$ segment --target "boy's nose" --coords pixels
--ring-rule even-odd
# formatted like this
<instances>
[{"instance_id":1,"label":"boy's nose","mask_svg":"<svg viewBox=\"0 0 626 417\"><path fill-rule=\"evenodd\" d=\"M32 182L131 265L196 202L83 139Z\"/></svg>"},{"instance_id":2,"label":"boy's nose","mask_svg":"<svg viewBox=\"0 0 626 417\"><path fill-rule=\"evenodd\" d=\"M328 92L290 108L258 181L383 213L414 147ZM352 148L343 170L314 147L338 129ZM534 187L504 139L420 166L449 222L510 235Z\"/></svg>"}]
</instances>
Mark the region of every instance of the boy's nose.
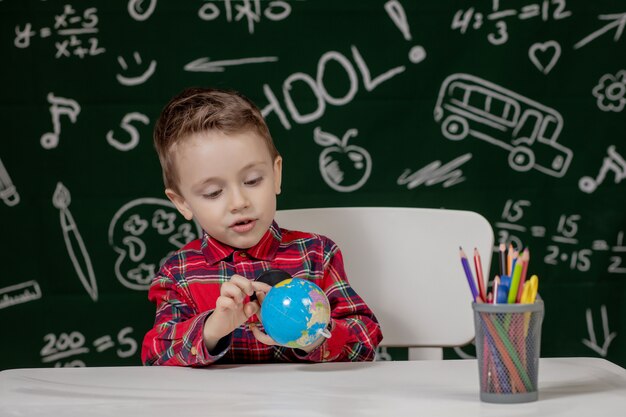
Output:
<instances>
[{"instance_id":1,"label":"boy's nose","mask_svg":"<svg viewBox=\"0 0 626 417\"><path fill-rule=\"evenodd\" d=\"M250 204L249 200L245 191L239 188L235 188L233 192L231 198L231 211L236 212L248 207Z\"/></svg>"}]
</instances>

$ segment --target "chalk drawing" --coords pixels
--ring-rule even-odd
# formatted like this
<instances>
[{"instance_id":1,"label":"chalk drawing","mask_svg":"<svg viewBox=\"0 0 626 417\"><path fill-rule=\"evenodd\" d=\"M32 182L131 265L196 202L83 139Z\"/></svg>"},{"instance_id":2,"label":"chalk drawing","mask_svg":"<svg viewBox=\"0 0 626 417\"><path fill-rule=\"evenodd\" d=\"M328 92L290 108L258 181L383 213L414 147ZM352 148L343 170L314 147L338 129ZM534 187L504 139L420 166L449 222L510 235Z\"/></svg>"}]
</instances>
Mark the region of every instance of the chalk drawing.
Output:
<instances>
[{"instance_id":1,"label":"chalk drawing","mask_svg":"<svg viewBox=\"0 0 626 417\"><path fill-rule=\"evenodd\" d=\"M348 142L351 137L355 137L359 132L355 129L348 129L341 139L330 133L322 131L320 127L316 127L314 131L314 141L325 148L319 156L319 168L323 179L333 189L340 192L350 192L358 189L366 183L371 173L372 167L372 160L370 155L364 148L354 145L348 145Z\"/></svg>"},{"instance_id":2,"label":"chalk drawing","mask_svg":"<svg viewBox=\"0 0 626 417\"><path fill-rule=\"evenodd\" d=\"M454 74L447 77L442 84L434 111L434 120L441 123L441 130L444 137L457 141L472 136L509 151L508 164L514 171L525 172L533 168L549 176L560 177L565 175L573 157L573 151L556 142L564 125L561 114L555 110L490 82L469 74Z\"/></svg>"},{"instance_id":3,"label":"chalk drawing","mask_svg":"<svg viewBox=\"0 0 626 417\"><path fill-rule=\"evenodd\" d=\"M610 74L606 74L601 77L597 85L593 88L592 93L596 98L598 107L605 112L621 112L626 105L626 70L620 70L614 75Z\"/></svg>"},{"instance_id":4,"label":"chalk drawing","mask_svg":"<svg viewBox=\"0 0 626 417\"><path fill-rule=\"evenodd\" d=\"M69 191L61 182L58 182L52 199L54 207L59 208L60 223L66 248L72 263L82 285L94 302L98 301L98 291L97 284L90 257L73 217L69 209L71 198Z\"/></svg>"},{"instance_id":5,"label":"chalk drawing","mask_svg":"<svg viewBox=\"0 0 626 417\"><path fill-rule=\"evenodd\" d=\"M184 71L197 72L224 72L225 67L274 62L279 61L278 57L270 56L266 57L261 57L243 58L227 60L213 61L208 57L199 58L190 62L184 66Z\"/></svg>"},{"instance_id":6,"label":"chalk drawing","mask_svg":"<svg viewBox=\"0 0 626 417\"><path fill-rule=\"evenodd\" d=\"M41 146L45 149L51 149L57 147L59 142L59 136L61 132L61 125L60 118L64 115L68 117L72 123L76 123L77 117L81 110L80 105L75 100L56 96L51 91L47 96L47 100L50 104L50 111L52 119L53 131L45 133L40 140Z\"/></svg>"},{"instance_id":7,"label":"chalk drawing","mask_svg":"<svg viewBox=\"0 0 626 417\"><path fill-rule=\"evenodd\" d=\"M613 172L614 176L614 183L617 184L626 178L626 160L615 150L615 146L609 146L607 150L608 156L603 159L602 165L598 174L595 178L587 176L582 177L579 181L579 186L580 190L586 193L592 193L596 190L598 186L602 184L606 178L606 176L609 172Z\"/></svg>"},{"instance_id":8,"label":"chalk drawing","mask_svg":"<svg viewBox=\"0 0 626 417\"><path fill-rule=\"evenodd\" d=\"M34 280L30 280L22 283L9 286L8 287L0 288L0 309L27 302L36 300L42 297L41 289L38 283Z\"/></svg>"},{"instance_id":9,"label":"chalk drawing","mask_svg":"<svg viewBox=\"0 0 626 417\"><path fill-rule=\"evenodd\" d=\"M607 310L606 305L601 305L601 313L602 325L604 341L599 346L596 336L593 321L592 311L590 307L586 309L586 319L588 334L588 339L583 339L582 343L603 357L606 357L608 353L608 349L613 339L617 336L617 332L610 332L609 328Z\"/></svg>"},{"instance_id":10,"label":"chalk drawing","mask_svg":"<svg viewBox=\"0 0 626 417\"><path fill-rule=\"evenodd\" d=\"M127 8L129 14L134 20L141 21L145 21L151 16L155 9L157 4L157 0L129 0ZM146 2L149 4L146 7L142 4Z\"/></svg>"},{"instance_id":11,"label":"chalk drawing","mask_svg":"<svg viewBox=\"0 0 626 417\"><path fill-rule=\"evenodd\" d=\"M156 69L157 64L157 60L151 60L149 64L141 74L133 76L128 76L120 74L116 74L116 78L119 83L125 86L135 86L140 85L146 82L154 73ZM143 65L141 56L138 52L134 52L133 57L138 68ZM123 57L118 56L118 62L121 68L125 71L129 69L128 65Z\"/></svg>"},{"instance_id":12,"label":"chalk drawing","mask_svg":"<svg viewBox=\"0 0 626 417\"><path fill-rule=\"evenodd\" d=\"M9 175L1 159L0 160L0 199L2 199L7 206L13 206L17 205L20 201L20 197L18 192Z\"/></svg>"},{"instance_id":13,"label":"chalk drawing","mask_svg":"<svg viewBox=\"0 0 626 417\"><path fill-rule=\"evenodd\" d=\"M623 13L598 15L598 20L610 21L606 25L595 31L578 42L574 45L574 49L578 49L586 45L592 41L613 29L615 29L615 33L613 39L615 43L620 39L626 25L626 12Z\"/></svg>"},{"instance_id":14,"label":"chalk drawing","mask_svg":"<svg viewBox=\"0 0 626 417\"><path fill-rule=\"evenodd\" d=\"M533 44L529 49L529 57L532 63L544 74L548 74L556 64L561 54L561 48L559 43L553 40L545 42Z\"/></svg>"},{"instance_id":15,"label":"chalk drawing","mask_svg":"<svg viewBox=\"0 0 626 417\"><path fill-rule=\"evenodd\" d=\"M110 223L108 233L109 244L118 255L114 265L115 276L122 285L130 289L140 291L147 290L150 284L162 262L176 250L202 235L202 230L197 224L188 222L179 214L175 207L169 200L154 198L139 198L124 204L115 214Z\"/></svg>"},{"instance_id":16,"label":"chalk drawing","mask_svg":"<svg viewBox=\"0 0 626 417\"><path fill-rule=\"evenodd\" d=\"M442 183L444 188L448 188L464 181L463 172L458 168L472 158L472 153L466 153L443 165L439 160L434 161L422 168L412 173L410 169L405 169L397 180L397 185L406 185L409 190L417 187L423 184L427 186L430 186Z\"/></svg>"}]
</instances>

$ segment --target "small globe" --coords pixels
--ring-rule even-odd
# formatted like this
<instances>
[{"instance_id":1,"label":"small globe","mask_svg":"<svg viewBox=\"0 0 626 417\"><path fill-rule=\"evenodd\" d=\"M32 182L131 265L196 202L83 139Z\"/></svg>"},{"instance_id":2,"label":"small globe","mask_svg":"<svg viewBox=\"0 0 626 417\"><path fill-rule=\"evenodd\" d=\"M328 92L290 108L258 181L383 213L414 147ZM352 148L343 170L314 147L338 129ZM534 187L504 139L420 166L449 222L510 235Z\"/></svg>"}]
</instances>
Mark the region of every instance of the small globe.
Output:
<instances>
[{"instance_id":1,"label":"small globe","mask_svg":"<svg viewBox=\"0 0 626 417\"><path fill-rule=\"evenodd\" d=\"M273 340L282 345L294 348L303 348L311 345L324 335L328 335L326 329L330 321L330 305L325 293L314 283L304 279L292 278L283 281L275 285L267 294L261 306L261 318L265 331Z\"/></svg>"}]
</instances>

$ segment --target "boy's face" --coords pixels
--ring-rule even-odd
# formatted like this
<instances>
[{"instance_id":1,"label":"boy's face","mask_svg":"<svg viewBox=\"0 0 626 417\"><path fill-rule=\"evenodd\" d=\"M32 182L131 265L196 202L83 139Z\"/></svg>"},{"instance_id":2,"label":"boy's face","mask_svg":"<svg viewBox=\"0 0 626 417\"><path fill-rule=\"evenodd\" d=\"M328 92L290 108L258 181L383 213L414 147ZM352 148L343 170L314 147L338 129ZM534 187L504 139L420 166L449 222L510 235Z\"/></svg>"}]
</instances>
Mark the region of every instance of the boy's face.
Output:
<instances>
[{"instance_id":1,"label":"boy's face","mask_svg":"<svg viewBox=\"0 0 626 417\"><path fill-rule=\"evenodd\" d=\"M168 188L166 194L184 217L188 220L195 218L210 236L232 247L243 249L251 247L258 243L273 221L276 209L276 195L280 193L282 162L281 158L272 159L264 141L256 132L250 131L227 135L218 131L209 131L192 135L179 143L174 151L175 164L179 180L179 194Z\"/></svg>"}]
</instances>

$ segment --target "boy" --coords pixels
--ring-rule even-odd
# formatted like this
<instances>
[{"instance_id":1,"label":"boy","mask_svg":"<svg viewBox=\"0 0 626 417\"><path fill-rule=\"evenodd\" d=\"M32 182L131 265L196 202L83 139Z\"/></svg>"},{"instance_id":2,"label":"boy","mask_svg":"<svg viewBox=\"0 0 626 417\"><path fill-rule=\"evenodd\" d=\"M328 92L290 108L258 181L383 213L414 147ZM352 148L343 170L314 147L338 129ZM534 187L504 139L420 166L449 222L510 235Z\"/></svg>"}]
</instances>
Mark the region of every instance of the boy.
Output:
<instances>
[{"instance_id":1,"label":"boy","mask_svg":"<svg viewBox=\"0 0 626 417\"><path fill-rule=\"evenodd\" d=\"M318 235L282 229L273 221L276 209L276 195L280 193L282 161L259 109L245 97L233 91L194 88L183 91L167 104L155 126L154 142L162 167L166 194L186 220L195 219L204 229L203 237L187 244L165 262L153 280L148 296L157 306L155 325L145 336L142 348L142 361L146 365L205 366L215 363L356 361L373 360L375 348L383 337L373 313L346 281L340 249L330 240ZM325 291L331 306L330 338L322 338L304 351L277 345L257 324L257 314L269 285L253 280L267 269L282 269L293 276L312 280ZM259 301L249 301L253 293Z\"/></svg>"}]
</instances>

